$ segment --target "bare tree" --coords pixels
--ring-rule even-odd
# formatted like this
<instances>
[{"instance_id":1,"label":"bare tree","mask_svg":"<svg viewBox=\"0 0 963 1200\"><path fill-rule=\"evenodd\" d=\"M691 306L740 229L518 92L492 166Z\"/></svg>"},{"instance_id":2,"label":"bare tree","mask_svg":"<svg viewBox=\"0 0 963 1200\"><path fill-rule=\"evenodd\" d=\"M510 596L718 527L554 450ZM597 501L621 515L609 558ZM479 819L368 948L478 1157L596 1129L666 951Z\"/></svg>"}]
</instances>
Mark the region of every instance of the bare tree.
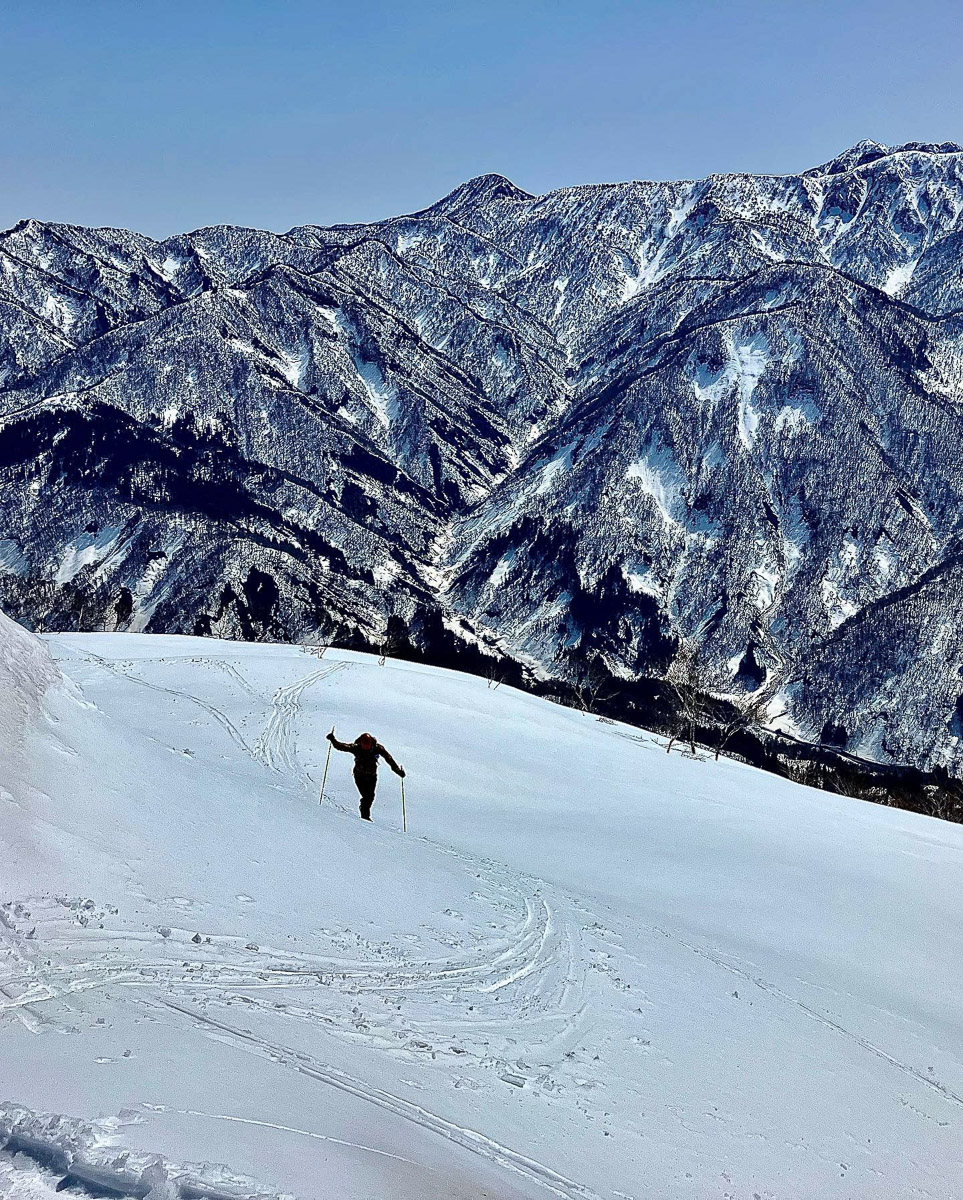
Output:
<instances>
[{"instance_id":1,"label":"bare tree","mask_svg":"<svg viewBox=\"0 0 963 1200\"><path fill-rule=\"evenodd\" d=\"M963 789L958 781L949 779L945 786L935 785L929 785L924 788L930 815L945 820L960 820L963 809Z\"/></svg>"},{"instance_id":2,"label":"bare tree","mask_svg":"<svg viewBox=\"0 0 963 1200\"><path fill-rule=\"evenodd\" d=\"M311 655L320 660L324 658L326 652L329 648L328 644L319 644L304 644L300 647L304 653Z\"/></svg>"},{"instance_id":3,"label":"bare tree","mask_svg":"<svg viewBox=\"0 0 963 1200\"><path fill-rule=\"evenodd\" d=\"M55 611L57 587L52 580L41 579L36 582L33 591L32 606L36 614L33 627L35 633L42 633L46 631L48 622Z\"/></svg>"},{"instance_id":4,"label":"bare tree","mask_svg":"<svg viewBox=\"0 0 963 1200\"><path fill-rule=\"evenodd\" d=\"M709 693L710 680L696 643L691 639L682 643L667 673L665 678L673 703L673 729L666 749L668 754L677 741L688 742L692 755L696 756L696 731L711 714L713 705Z\"/></svg>"},{"instance_id":5,"label":"bare tree","mask_svg":"<svg viewBox=\"0 0 963 1200\"><path fill-rule=\"evenodd\" d=\"M497 659L493 659L487 664L485 673L487 681L487 687L491 690L497 690L500 685L504 682L505 676L505 668L499 663Z\"/></svg>"},{"instance_id":6,"label":"bare tree","mask_svg":"<svg viewBox=\"0 0 963 1200\"><path fill-rule=\"evenodd\" d=\"M608 671L594 659L586 664L578 680L572 685L575 708L597 716L599 707L616 696L618 691Z\"/></svg>"},{"instance_id":7,"label":"bare tree","mask_svg":"<svg viewBox=\"0 0 963 1200\"><path fill-rule=\"evenodd\" d=\"M837 770L830 779L826 789L847 797L857 799L863 798L865 794L865 788L856 775L846 772Z\"/></svg>"},{"instance_id":8,"label":"bare tree","mask_svg":"<svg viewBox=\"0 0 963 1200\"><path fill-rule=\"evenodd\" d=\"M397 638L391 631L389 626L385 631L378 645L378 666L385 666L387 657L391 655L397 646Z\"/></svg>"},{"instance_id":9,"label":"bare tree","mask_svg":"<svg viewBox=\"0 0 963 1200\"><path fill-rule=\"evenodd\" d=\"M730 700L732 711L728 717L719 723L719 732L715 750L715 757L717 761L730 740L736 735L762 723L772 696L772 689L768 687L761 692L749 694L740 698ZM784 710L769 719L774 720L786 714Z\"/></svg>"}]
</instances>

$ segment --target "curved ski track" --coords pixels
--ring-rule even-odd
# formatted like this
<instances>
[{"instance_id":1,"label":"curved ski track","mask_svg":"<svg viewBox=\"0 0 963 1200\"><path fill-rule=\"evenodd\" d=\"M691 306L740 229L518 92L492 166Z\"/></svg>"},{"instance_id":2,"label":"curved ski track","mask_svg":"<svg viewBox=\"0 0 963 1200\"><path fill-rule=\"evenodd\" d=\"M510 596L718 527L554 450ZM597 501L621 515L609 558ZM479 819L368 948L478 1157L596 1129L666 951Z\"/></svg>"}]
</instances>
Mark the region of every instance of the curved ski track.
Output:
<instances>
[{"instance_id":1,"label":"curved ski track","mask_svg":"<svg viewBox=\"0 0 963 1200\"><path fill-rule=\"evenodd\" d=\"M416 1104L383 1089L369 1086L340 1070L323 1063L302 1052L260 1038L245 1029L240 1029L167 1001L165 1006L194 1021L211 1036L244 1045L255 1053L299 1073L373 1104L416 1124L546 1189L564 1200L602 1200L601 1196L586 1186L564 1177L550 1168L470 1128L456 1124Z\"/></svg>"},{"instance_id":2,"label":"curved ski track","mask_svg":"<svg viewBox=\"0 0 963 1200\"><path fill-rule=\"evenodd\" d=\"M283 686L274 693L269 719L252 752L254 756L275 770L290 770L306 780L306 775L297 758L296 743L293 733L294 720L300 710L303 693L310 687L323 679L343 670L350 664L344 662L335 662L314 672L290 685Z\"/></svg>"},{"instance_id":3,"label":"curved ski track","mask_svg":"<svg viewBox=\"0 0 963 1200\"><path fill-rule=\"evenodd\" d=\"M176 699L184 699L198 706L218 723L237 746L249 754L254 754L245 738L230 719L217 707L186 691L171 688L148 681L133 673L133 669L138 663L133 660L113 660L105 658L88 649L83 649L78 652L104 670L118 677L153 691L172 696ZM171 661L184 661L184 659L159 658L147 661L154 663L161 663ZM207 663L211 660L200 660Z\"/></svg>"},{"instance_id":4,"label":"curved ski track","mask_svg":"<svg viewBox=\"0 0 963 1200\"><path fill-rule=\"evenodd\" d=\"M162 933L106 928L113 914L84 899L37 900L0 906L0 1016L19 1016L36 1032L43 1021L37 1008L60 1000L75 1023L84 1016L70 998L107 987L136 989L144 1003L187 1019L206 1033L372 1103L421 1126L567 1200L602 1200L594 1191L474 1130L458 1125L409 1100L369 1085L312 1055L239 1028L227 1018L232 1007L269 1013L324 1032L414 1062L428 1062L443 1054L462 1069L523 1086L518 1064L520 1053L561 1060L564 1049L576 1043L584 1006L585 965L579 953L577 924L538 891L526 892L474 864L482 887L479 898L509 912L508 919L490 938L455 948L449 957L391 956L345 931L331 938L369 951L367 957L283 951L264 946L255 952L238 937L213 937L194 944L186 929ZM42 943L44 959L33 948Z\"/></svg>"},{"instance_id":5,"label":"curved ski track","mask_svg":"<svg viewBox=\"0 0 963 1200\"><path fill-rule=\"evenodd\" d=\"M315 671L291 684L280 687L274 694L267 723L253 746L221 709L190 692L150 682L134 672L137 660L109 660L87 649L81 649L80 653L90 661L114 675L151 690L189 701L198 706L223 728L238 747L254 758L275 770L286 770L296 774L304 784L311 782L297 758L294 722L300 711L303 694L309 687L349 667L348 662L336 662ZM147 660L153 664L189 661L229 673L252 698L263 704L263 697L253 689L240 670L227 661L199 656L168 656Z\"/></svg>"}]
</instances>

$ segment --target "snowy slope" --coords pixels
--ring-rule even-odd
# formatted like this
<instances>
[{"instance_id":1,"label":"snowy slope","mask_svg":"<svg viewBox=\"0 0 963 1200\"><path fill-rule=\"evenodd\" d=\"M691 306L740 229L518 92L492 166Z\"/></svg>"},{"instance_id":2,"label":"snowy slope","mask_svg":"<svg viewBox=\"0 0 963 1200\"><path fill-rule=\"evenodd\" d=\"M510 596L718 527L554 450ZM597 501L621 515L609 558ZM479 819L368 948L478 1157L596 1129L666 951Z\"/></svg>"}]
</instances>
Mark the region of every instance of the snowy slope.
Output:
<instances>
[{"instance_id":1,"label":"snowy slope","mask_svg":"<svg viewBox=\"0 0 963 1200\"><path fill-rule=\"evenodd\" d=\"M185 1194L363 1200L706 1197L955 1197L963 1186L960 929L963 832L959 827L798 787L739 764L668 757L660 740L467 676L340 651L318 660L296 648L124 634L52 636L43 644L0 619L4 704L0 952L0 1195L45 1196L65 1173L159 1200ZM397 778L383 771L372 827L357 820L347 758L332 755L324 805L317 804L328 728L346 736L370 727L408 769L408 835L402 834Z\"/></svg>"}]
</instances>

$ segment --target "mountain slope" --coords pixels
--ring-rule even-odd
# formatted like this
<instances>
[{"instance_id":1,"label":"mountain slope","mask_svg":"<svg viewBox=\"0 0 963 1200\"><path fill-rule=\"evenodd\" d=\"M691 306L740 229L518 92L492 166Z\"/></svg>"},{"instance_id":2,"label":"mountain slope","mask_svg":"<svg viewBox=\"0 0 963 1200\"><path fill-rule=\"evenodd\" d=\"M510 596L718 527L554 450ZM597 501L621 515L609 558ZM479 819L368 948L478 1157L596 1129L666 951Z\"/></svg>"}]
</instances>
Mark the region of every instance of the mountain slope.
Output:
<instances>
[{"instance_id":1,"label":"mountain slope","mask_svg":"<svg viewBox=\"0 0 963 1200\"><path fill-rule=\"evenodd\" d=\"M755 696L784 730L880 761L959 770L963 645L947 614L958 603L963 501L963 282L957 250L963 231L963 151L952 143L884 147L868 141L803 174L585 186L533 197L496 174L470 181L422 212L364 226L300 227L282 235L218 226L158 242L131 233L24 222L0 236L0 604L28 625L404 645L449 657L458 641L513 660L537 677L576 682L600 672L615 681L660 677L682 648L696 647L702 684L720 696Z\"/></svg>"},{"instance_id":2,"label":"mountain slope","mask_svg":"<svg viewBox=\"0 0 963 1200\"><path fill-rule=\"evenodd\" d=\"M56 635L40 643L0 620L5 695L22 699L18 762L4 739L5 806L0 917L0 1189L20 1149L21 1178L88 1179L132 1197L152 1186L220 1197L493 1200L556 1196L571 1200L738 1194L953 1198L963 1181L956 1132L963 1090L958 932L963 836L958 826L802 788L744 766L666 756L662 740L468 676L336 650L318 660L292 647L129 635ZM407 769L408 836L402 834L397 779L383 771L372 827L358 820L348 760L332 755L323 805L317 803L329 727L346 736L370 726Z\"/></svg>"}]
</instances>

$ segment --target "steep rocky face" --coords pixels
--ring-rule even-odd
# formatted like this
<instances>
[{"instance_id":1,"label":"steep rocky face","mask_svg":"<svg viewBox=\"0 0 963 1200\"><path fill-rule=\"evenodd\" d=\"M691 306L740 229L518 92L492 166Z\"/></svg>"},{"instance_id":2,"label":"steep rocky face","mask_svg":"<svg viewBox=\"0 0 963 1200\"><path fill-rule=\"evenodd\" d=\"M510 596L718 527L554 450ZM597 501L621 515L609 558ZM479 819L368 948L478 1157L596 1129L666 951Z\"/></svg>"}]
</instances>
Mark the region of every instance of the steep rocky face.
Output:
<instances>
[{"instance_id":1,"label":"steep rocky face","mask_svg":"<svg viewBox=\"0 0 963 1200\"><path fill-rule=\"evenodd\" d=\"M428 636L427 630L485 645L543 675L579 682L589 671L627 679L663 674L683 644L698 647L700 680L718 695L765 697L774 724L877 760L957 767L963 754L963 633L956 618L963 582L963 150L951 144L888 148L865 142L798 176L718 176L702 181L584 186L534 198L497 175L474 179L423 212L366 226L297 228L284 235L218 226L158 243L130 233L23 222L0 237L0 603L26 624L282 638Z\"/></svg>"}]
</instances>

